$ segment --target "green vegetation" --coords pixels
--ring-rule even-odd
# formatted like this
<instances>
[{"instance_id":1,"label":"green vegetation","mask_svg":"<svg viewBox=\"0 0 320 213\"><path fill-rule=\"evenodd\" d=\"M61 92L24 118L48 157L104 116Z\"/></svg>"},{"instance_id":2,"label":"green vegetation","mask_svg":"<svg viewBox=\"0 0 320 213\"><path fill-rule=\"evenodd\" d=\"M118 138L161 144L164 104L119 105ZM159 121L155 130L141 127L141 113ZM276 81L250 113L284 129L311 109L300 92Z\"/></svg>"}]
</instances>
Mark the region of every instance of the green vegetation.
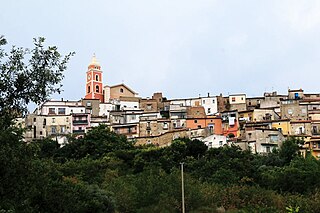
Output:
<instances>
[{"instance_id":1,"label":"green vegetation","mask_svg":"<svg viewBox=\"0 0 320 213\"><path fill-rule=\"evenodd\" d=\"M23 142L23 130L13 126L13 118L24 113L27 105L31 101L38 103L46 98L53 92L59 91L62 73L71 54L62 59L55 47L43 48L43 39L35 40L35 50L13 49L9 55L0 48L0 175L0 212L138 212L142 213L157 212L181 212L181 187L180 162L185 162L185 197L186 211L195 213L232 212L320 212L320 162L309 156L303 158L298 154L300 141L290 137L279 150L266 156L254 155L235 146L207 150L206 146L200 141L183 138L173 141L171 146L162 148L151 146L136 147L125 138L112 132L104 126L95 127L82 139L70 138L70 143L62 147L55 141L46 139L27 144ZM31 54L29 62L23 63L26 55ZM7 42L0 36L0 47ZM28 73L30 80L26 79Z\"/></svg>"},{"instance_id":2,"label":"green vegetation","mask_svg":"<svg viewBox=\"0 0 320 213\"><path fill-rule=\"evenodd\" d=\"M161 148L151 146L135 147L127 141L124 137L117 135L104 126L100 126L95 128L82 139L74 139L67 145L60 148L56 141L46 140L36 141L28 145L23 143L21 139L21 129L10 128L0 135L0 155L2 164L0 166L0 209L8 211L27 212L181 212L181 189L180 162L185 162L185 200L187 212L219 212L222 208L227 212L320 212L320 194L318 178L320 174L320 162L310 156L303 158L296 154L298 149L294 153L290 152L295 145L295 139L288 139L282 149L267 156L254 155L247 151L242 151L235 146L207 150L203 143L197 140L192 141L184 138L173 141L172 146ZM288 155L294 157L288 162Z\"/></svg>"}]
</instances>

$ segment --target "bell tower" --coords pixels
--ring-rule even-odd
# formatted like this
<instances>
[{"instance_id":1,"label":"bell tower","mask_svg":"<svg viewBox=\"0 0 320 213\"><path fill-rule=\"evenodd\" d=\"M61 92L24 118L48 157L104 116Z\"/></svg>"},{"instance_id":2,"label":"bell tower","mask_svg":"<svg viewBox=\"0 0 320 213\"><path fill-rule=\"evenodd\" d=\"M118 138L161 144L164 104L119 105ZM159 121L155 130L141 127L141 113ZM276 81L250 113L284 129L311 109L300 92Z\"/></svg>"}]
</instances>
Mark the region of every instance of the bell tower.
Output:
<instances>
[{"instance_id":1,"label":"bell tower","mask_svg":"<svg viewBox=\"0 0 320 213\"><path fill-rule=\"evenodd\" d=\"M102 77L102 73L100 64L97 60L95 54L94 54L90 63L88 67L88 69L86 73L86 92L85 99L99 99L103 104L104 100L103 91Z\"/></svg>"}]
</instances>

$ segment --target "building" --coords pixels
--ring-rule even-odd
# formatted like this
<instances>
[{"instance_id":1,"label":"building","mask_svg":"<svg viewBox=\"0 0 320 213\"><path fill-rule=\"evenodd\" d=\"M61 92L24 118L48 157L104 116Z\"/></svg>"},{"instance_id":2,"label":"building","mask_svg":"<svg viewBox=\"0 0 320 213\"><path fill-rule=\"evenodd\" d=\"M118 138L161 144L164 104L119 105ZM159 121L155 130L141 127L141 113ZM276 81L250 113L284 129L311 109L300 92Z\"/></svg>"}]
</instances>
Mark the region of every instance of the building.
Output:
<instances>
[{"instance_id":1,"label":"building","mask_svg":"<svg viewBox=\"0 0 320 213\"><path fill-rule=\"evenodd\" d=\"M97 60L95 55L93 55L92 59L88 67L88 69L86 73L86 92L85 99L97 99L101 101L99 102L104 102L103 88L102 79L102 72L101 67L98 61Z\"/></svg>"}]
</instances>

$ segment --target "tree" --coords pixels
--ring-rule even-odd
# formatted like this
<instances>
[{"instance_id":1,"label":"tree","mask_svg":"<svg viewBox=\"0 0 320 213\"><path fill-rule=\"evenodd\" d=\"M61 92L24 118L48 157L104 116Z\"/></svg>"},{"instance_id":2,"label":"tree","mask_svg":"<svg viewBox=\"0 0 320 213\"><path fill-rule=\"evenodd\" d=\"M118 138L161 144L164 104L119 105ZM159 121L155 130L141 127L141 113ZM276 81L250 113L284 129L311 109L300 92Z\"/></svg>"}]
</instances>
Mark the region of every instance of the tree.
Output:
<instances>
[{"instance_id":1,"label":"tree","mask_svg":"<svg viewBox=\"0 0 320 213\"><path fill-rule=\"evenodd\" d=\"M14 118L24 115L27 111L27 105L32 102L39 104L48 98L51 94L61 91L61 81L63 78L63 73L70 58L75 53L70 53L63 57L58 51L56 47L44 47L44 38L34 39L34 48L30 50L25 48L18 48L14 46L8 54L3 47L7 42L4 36L0 36L0 151L0 159L1 163L0 170L0 209L5 209L19 212L23 211L28 212L32 211L31 203L33 198L45 188L49 185L46 181L51 169L45 170L43 162L37 160L34 154L36 146L27 146L22 140L23 130L12 125Z\"/></svg>"},{"instance_id":2,"label":"tree","mask_svg":"<svg viewBox=\"0 0 320 213\"><path fill-rule=\"evenodd\" d=\"M26 48L18 47L13 46L8 54L2 47L8 43L4 36L0 36L0 127L2 130L8 128L12 123L13 118L24 115L27 111L27 105L32 102L39 104L48 99L49 96L56 92L61 93L61 82L64 76L63 73L66 70L68 61L74 52L69 53L63 57L58 51L58 47L54 46L44 47L45 38L34 39L34 48L30 50Z\"/></svg>"},{"instance_id":3,"label":"tree","mask_svg":"<svg viewBox=\"0 0 320 213\"><path fill-rule=\"evenodd\" d=\"M279 157L283 160L286 165L290 163L295 157L299 156L300 145L303 144L303 140L302 140L298 138L291 137L284 141L279 151Z\"/></svg>"}]
</instances>

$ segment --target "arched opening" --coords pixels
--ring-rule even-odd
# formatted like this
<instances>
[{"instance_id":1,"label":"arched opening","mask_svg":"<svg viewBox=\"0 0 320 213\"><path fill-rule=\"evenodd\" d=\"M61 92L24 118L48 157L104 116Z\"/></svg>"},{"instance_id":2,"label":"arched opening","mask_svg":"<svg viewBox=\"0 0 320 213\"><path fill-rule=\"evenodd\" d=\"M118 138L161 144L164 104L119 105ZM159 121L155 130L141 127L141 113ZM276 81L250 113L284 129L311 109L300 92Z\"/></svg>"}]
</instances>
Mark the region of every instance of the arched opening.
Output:
<instances>
[{"instance_id":1,"label":"arched opening","mask_svg":"<svg viewBox=\"0 0 320 213\"><path fill-rule=\"evenodd\" d=\"M96 81L99 81L99 76L98 75L94 76L96 77Z\"/></svg>"},{"instance_id":2,"label":"arched opening","mask_svg":"<svg viewBox=\"0 0 320 213\"><path fill-rule=\"evenodd\" d=\"M99 92L99 87L100 86L96 85L96 92Z\"/></svg>"},{"instance_id":3,"label":"arched opening","mask_svg":"<svg viewBox=\"0 0 320 213\"><path fill-rule=\"evenodd\" d=\"M91 89L89 85L87 90L89 94Z\"/></svg>"}]
</instances>

